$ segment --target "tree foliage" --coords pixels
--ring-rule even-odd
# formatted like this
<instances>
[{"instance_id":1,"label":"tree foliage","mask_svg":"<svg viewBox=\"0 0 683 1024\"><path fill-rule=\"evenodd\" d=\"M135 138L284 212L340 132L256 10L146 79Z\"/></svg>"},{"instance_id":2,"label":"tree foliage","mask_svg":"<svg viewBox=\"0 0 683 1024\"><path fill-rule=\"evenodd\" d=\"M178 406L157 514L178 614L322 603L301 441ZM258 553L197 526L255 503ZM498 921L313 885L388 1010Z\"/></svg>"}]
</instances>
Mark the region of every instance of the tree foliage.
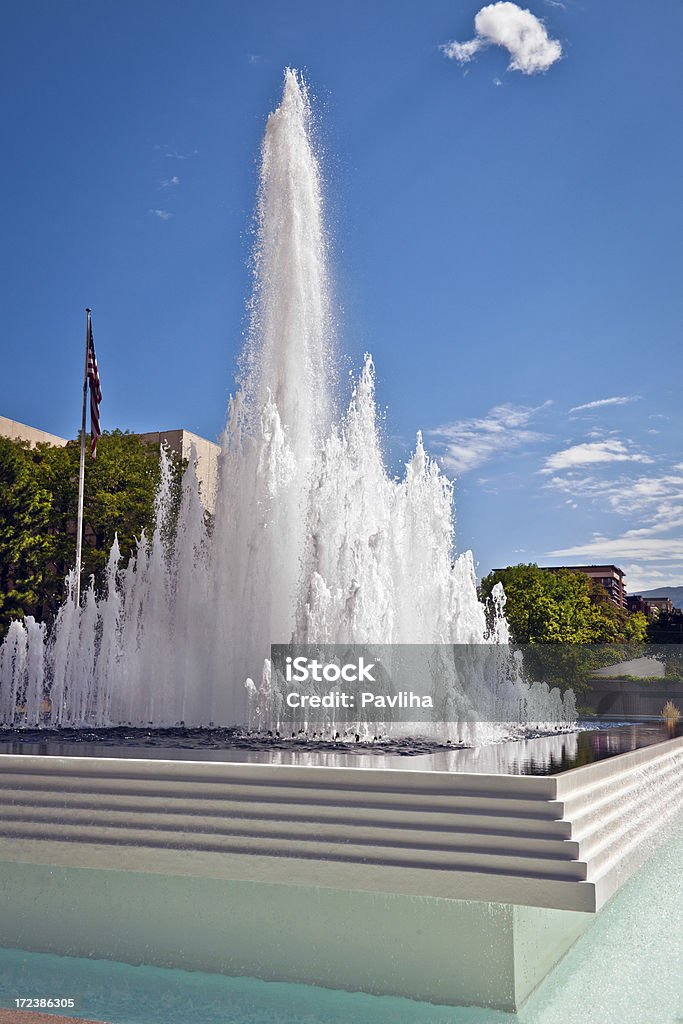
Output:
<instances>
[{"instance_id":1,"label":"tree foliage","mask_svg":"<svg viewBox=\"0 0 683 1024\"><path fill-rule=\"evenodd\" d=\"M683 611L675 609L671 612L662 611L649 622L647 631L648 651L664 665L666 677L678 681L683 680Z\"/></svg>"},{"instance_id":2,"label":"tree foliage","mask_svg":"<svg viewBox=\"0 0 683 1024\"><path fill-rule=\"evenodd\" d=\"M481 582L481 596L492 614L491 594L496 583L502 583L507 599L505 611L514 643L526 645L524 655L525 667L531 676L552 684L581 690L594 670L618 659L635 657L646 638L647 620L642 613L631 614L615 606L604 587L594 582L585 574L565 569L556 571L544 570L533 564L521 564L490 573ZM615 650L614 645L621 645L621 650Z\"/></svg>"},{"instance_id":3,"label":"tree foliage","mask_svg":"<svg viewBox=\"0 0 683 1024\"><path fill-rule=\"evenodd\" d=\"M586 574L566 569L552 571L543 569L534 564L520 564L490 573L481 582L481 597L487 603L496 583L502 583L507 599L506 614L514 642L522 644L553 644L640 643L645 640L647 621L642 613L631 614L615 606L604 587L594 582Z\"/></svg>"},{"instance_id":4,"label":"tree foliage","mask_svg":"<svg viewBox=\"0 0 683 1024\"><path fill-rule=\"evenodd\" d=\"M39 608L46 581L50 574L49 564L53 556L54 540L51 532L52 494L44 486L38 469L39 461L25 442L0 438L0 636L11 618L34 612Z\"/></svg>"},{"instance_id":5,"label":"tree foliage","mask_svg":"<svg viewBox=\"0 0 683 1024\"><path fill-rule=\"evenodd\" d=\"M650 643L655 645L668 644L683 645L683 611L674 608L673 612L662 611L652 619L648 626L647 633L647 638Z\"/></svg>"},{"instance_id":6,"label":"tree foliage","mask_svg":"<svg viewBox=\"0 0 683 1024\"><path fill-rule=\"evenodd\" d=\"M12 618L30 614L49 620L63 598L64 578L75 560L80 444L76 439L63 447L41 445L31 449L26 442L0 438L0 636ZM98 442L97 460L87 460L85 480L83 557L83 581L92 575L99 581L116 534L124 560L131 554L143 529L150 531L154 520L154 500L159 480L159 449L134 435L116 430L103 433ZM182 468L180 460L173 460L175 485L178 493Z\"/></svg>"}]
</instances>

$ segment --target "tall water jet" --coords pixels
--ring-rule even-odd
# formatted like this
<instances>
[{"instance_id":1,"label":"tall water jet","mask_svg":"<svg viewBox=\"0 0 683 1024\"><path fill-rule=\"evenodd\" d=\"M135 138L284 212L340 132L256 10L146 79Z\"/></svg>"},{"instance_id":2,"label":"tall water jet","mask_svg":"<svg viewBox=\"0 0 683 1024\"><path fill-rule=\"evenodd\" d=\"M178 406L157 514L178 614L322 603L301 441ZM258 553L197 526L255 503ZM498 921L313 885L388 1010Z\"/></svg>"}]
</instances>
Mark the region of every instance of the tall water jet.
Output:
<instances>
[{"instance_id":1,"label":"tall water jet","mask_svg":"<svg viewBox=\"0 0 683 1024\"><path fill-rule=\"evenodd\" d=\"M453 554L453 487L425 452L420 435L402 481L392 479L385 468L377 423L372 359L367 356L345 416L337 418L333 322L321 176L312 140L312 115L306 87L295 71L286 71L281 103L268 119L262 150L249 332L223 438L213 529L207 525L192 458L184 476L179 516L176 524L168 454L163 452L153 537L143 536L127 567L121 567L117 543L112 549L101 596L91 583L80 608L74 606L72 574L68 597L49 634L32 620L13 624L0 650L0 720L1 724L88 725L233 725L249 721L249 693L263 699L271 685L270 646L274 643L440 644L480 644L507 640L503 616L491 636L477 594L471 553ZM479 707L492 703L480 682L467 686L452 666L444 668L445 689L440 703L451 720L472 712L472 694L479 688ZM515 685L507 699L512 708L531 695Z\"/></svg>"},{"instance_id":2,"label":"tall water jet","mask_svg":"<svg viewBox=\"0 0 683 1024\"><path fill-rule=\"evenodd\" d=\"M268 119L262 150L251 318L247 345L242 355L238 394L230 400L228 422L222 445L220 483L214 541L217 625L229 650L232 677L241 681L260 673L271 642L286 642L292 637L301 556L305 541L306 503L313 467L332 420L333 405L332 324L320 170L311 144L311 110L305 85L293 70L286 70L282 103ZM237 712L243 717L246 695L240 687L217 691L216 721ZM219 643L215 648L215 673L219 676L225 665L225 647Z\"/></svg>"}]
</instances>

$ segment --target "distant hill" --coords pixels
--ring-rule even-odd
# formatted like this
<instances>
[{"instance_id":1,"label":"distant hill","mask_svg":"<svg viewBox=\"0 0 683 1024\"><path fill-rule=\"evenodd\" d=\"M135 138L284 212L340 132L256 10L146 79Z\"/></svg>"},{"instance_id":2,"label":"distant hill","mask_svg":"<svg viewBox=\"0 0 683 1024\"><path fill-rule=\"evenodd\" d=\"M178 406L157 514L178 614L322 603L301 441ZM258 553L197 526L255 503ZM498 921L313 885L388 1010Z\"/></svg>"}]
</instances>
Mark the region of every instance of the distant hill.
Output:
<instances>
[{"instance_id":1,"label":"distant hill","mask_svg":"<svg viewBox=\"0 0 683 1024\"><path fill-rule=\"evenodd\" d=\"M663 587L643 592L639 595L645 598L656 597L669 597L676 608L683 609L683 586L677 587Z\"/></svg>"}]
</instances>

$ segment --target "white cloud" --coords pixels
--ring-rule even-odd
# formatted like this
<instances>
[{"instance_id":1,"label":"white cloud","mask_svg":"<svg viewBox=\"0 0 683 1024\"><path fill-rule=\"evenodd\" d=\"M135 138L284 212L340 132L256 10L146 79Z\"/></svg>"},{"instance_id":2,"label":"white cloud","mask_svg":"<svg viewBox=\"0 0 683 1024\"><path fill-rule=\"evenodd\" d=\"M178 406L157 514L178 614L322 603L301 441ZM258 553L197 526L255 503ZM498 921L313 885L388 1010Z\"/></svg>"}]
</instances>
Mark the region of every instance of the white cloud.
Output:
<instances>
[{"instance_id":1,"label":"white cloud","mask_svg":"<svg viewBox=\"0 0 683 1024\"><path fill-rule=\"evenodd\" d=\"M629 529L610 537L599 534L587 541L549 552L547 557L579 559L596 563L605 562L617 564L626 572L628 592L670 583L678 578L678 586L683 580L683 466L676 465L667 471L654 475L631 478L624 476L607 481L594 476L579 477L575 474L554 477L545 485L571 498L586 498L593 502L602 515L609 512L622 516L631 524Z\"/></svg>"},{"instance_id":2,"label":"white cloud","mask_svg":"<svg viewBox=\"0 0 683 1024\"><path fill-rule=\"evenodd\" d=\"M628 531L628 537L650 537L660 534L665 534L675 529L683 529L683 504L673 508L665 508L659 509L654 513L650 525Z\"/></svg>"},{"instance_id":3,"label":"white cloud","mask_svg":"<svg viewBox=\"0 0 683 1024\"><path fill-rule=\"evenodd\" d=\"M174 187L180 184L180 180L179 176L175 175L170 178L166 179L162 179L159 184L161 188L169 188Z\"/></svg>"},{"instance_id":4,"label":"white cloud","mask_svg":"<svg viewBox=\"0 0 683 1024\"><path fill-rule=\"evenodd\" d=\"M673 469L658 475L642 476L634 478L624 476L607 480L592 476L579 477L572 473L562 476L554 476L544 485L547 489L557 491L571 499L587 499L604 511L608 511L629 519L637 525L626 533L630 537L649 537L683 528L683 473L680 466Z\"/></svg>"},{"instance_id":5,"label":"white cloud","mask_svg":"<svg viewBox=\"0 0 683 1024\"><path fill-rule=\"evenodd\" d=\"M669 562L673 559L683 559L683 538L647 538L633 536L630 532L614 538L598 537L586 543L547 552L552 557L582 557L594 560L595 564L606 563L619 563L625 559L630 559Z\"/></svg>"},{"instance_id":6,"label":"white cloud","mask_svg":"<svg viewBox=\"0 0 683 1024\"><path fill-rule=\"evenodd\" d=\"M629 490L625 492L611 503L615 511L625 517L630 515L638 516L641 525L628 531L630 537L650 537L669 534L673 531L679 532L683 531L683 479L674 480L665 476L646 484L644 480L635 482L633 486L633 501L629 506Z\"/></svg>"},{"instance_id":7,"label":"white cloud","mask_svg":"<svg viewBox=\"0 0 683 1024\"><path fill-rule=\"evenodd\" d=\"M518 448L525 444L544 440L544 435L528 428L528 423L537 412L551 403L547 402L538 407L516 406L508 403L493 407L485 417L458 421L446 424L430 431L430 436L435 438L437 446L441 448L444 466L451 472L461 474L474 469L498 454Z\"/></svg>"},{"instance_id":8,"label":"white cloud","mask_svg":"<svg viewBox=\"0 0 683 1024\"><path fill-rule=\"evenodd\" d=\"M640 399L640 395L632 395L630 396L624 396L614 397L592 401L584 404L579 405L570 409L569 412L574 413L587 410L591 410L608 406L626 404Z\"/></svg>"},{"instance_id":9,"label":"white cloud","mask_svg":"<svg viewBox=\"0 0 683 1024\"><path fill-rule=\"evenodd\" d=\"M624 486L614 493L612 502L615 510L624 515L635 512L641 515L647 515L650 519L656 516L660 522L667 516L675 518L683 506L683 474L678 467L674 467L674 471L661 474L657 476L645 476L624 482Z\"/></svg>"},{"instance_id":10,"label":"white cloud","mask_svg":"<svg viewBox=\"0 0 683 1024\"><path fill-rule=\"evenodd\" d=\"M171 218L172 214L166 210L160 209L150 209L149 213L162 220L167 220Z\"/></svg>"},{"instance_id":11,"label":"white cloud","mask_svg":"<svg viewBox=\"0 0 683 1024\"><path fill-rule=\"evenodd\" d=\"M571 469L581 466L603 463L626 462L624 461L647 463L652 462L651 458L628 447L624 442L617 440L606 440L597 442L587 442L575 445L549 456L540 472L548 473Z\"/></svg>"},{"instance_id":12,"label":"white cloud","mask_svg":"<svg viewBox=\"0 0 683 1024\"><path fill-rule=\"evenodd\" d=\"M592 498L601 495L614 485L612 481L608 482L591 476L580 477L570 472L567 476L553 476L544 484L544 488L559 491L575 497L585 497Z\"/></svg>"},{"instance_id":13,"label":"white cloud","mask_svg":"<svg viewBox=\"0 0 683 1024\"><path fill-rule=\"evenodd\" d=\"M465 63L470 61L479 50L483 48L485 44L482 40L476 38L464 43L460 43L456 41L451 42L442 46L442 50L446 56L452 59L456 59L460 63Z\"/></svg>"},{"instance_id":14,"label":"white cloud","mask_svg":"<svg viewBox=\"0 0 683 1024\"><path fill-rule=\"evenodd\" d=\"M528 10L520 8L517 4L505 0L484 6L476 15L474 20L475 38L462 43L453 41L441 47L446 56L462 64L470 61L481 50L490 45L498 45L506 49L511 57L507 70L516 70L529 75L546 70L562 56L562 48L560 42L549 37L543 22Z\"/></svg>"},{"instance_id":15,"label":"white cloud","mask_svg":"<svg viewBox=\"0 0 683 1024\"><path fill-rule=\"evenodd\" d=\"M628 593L638 593L664 586L680 586L683 579L683 562L673 562L665 567L658 565L648 565L644 566L637 563L626 563L620 567L625 571Z\"/></svg>"}]
</instances>

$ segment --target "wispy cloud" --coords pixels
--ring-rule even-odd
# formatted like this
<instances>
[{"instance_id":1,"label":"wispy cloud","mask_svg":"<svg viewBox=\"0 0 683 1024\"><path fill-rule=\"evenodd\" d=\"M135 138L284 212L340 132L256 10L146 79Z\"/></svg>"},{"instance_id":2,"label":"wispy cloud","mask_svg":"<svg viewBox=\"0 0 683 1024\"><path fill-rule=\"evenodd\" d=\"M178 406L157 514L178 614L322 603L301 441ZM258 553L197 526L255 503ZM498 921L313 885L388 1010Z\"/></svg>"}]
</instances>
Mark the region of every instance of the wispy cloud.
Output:
<instances>
[{"instance_id":1,"label":"wispy cloud","mask_svg":"<svg viewBox=\"0 0 683 1024\"><path fill-rule=\"evenodd\" d=\"M648 518L650 529L660 529L662 524L667 524L666 529L678 525L683 514L683 467L674 466L670 471L649 476L641 476L635 479L624 480L622 486L615 490L611 497L610 504L621 515L637 515Z\"/></svg>"},{"instance_id":2,"label":"wispy cloud","mask_svg":"<svg viewBox=\"0 0 683 1024\"><path fill-rule=\"evenodd\" d=\"M597 563L605 562L618 564L626 559L669 562L673 559L683 559L683 538L642 538L628 532L617 537L611 538L597 536L588 542L554 550L547 553L552 557L580 557L593 560Z\"/></svg>"},{"instance_id":3,"label":"wispy cloud","mask_svg":"<svg viewBox=\"0 0 683 1024\"><path fill-rule=\"evenodd\" d=\"M159 183L159 188L164 189L172 188L180 184L180 179L176 174L170 178L162 179Z\"/></svg>"},{"instance_id":4,"label":"wispy cloud","mask_svg":"<svg viewBox=\"0 0 683 1024\"><path fill-rule=\"evenodd\" d=\"M625 572L629 593L636 593L664 586L680 586L683 579L683 561L673 561L665 567L657 564L644 566L637 563L624 563L621 567Z\"/></svg>"},{"instance_id":5,"label":"wispy cloud","mask_svg":"<svg viewBox=\"0 0 683 1024\"><path fill-rule=\"evenodd\" d=\"M546 474L601 463L632 462L649 463L653 461L650 457L621 441L616 439L577 444L548 456L540 472Z\"/></svg>"},{"instance_id":6,"label":"wispy cloud","mask_svg":"<svg viewBox=\"0 0 683 1024\"><path fill-rule=\"evenodd\" d=\"M151 209L147 212L152 215L164 221L169 220L173 215L169 211L161 209Z\"/></svg>"},{"instance_id":7,"label":"wispy cloud","mask_svg":"<svg viewBox=\"0 0 683 1024\"><path fill-rule=\"evenodd\" d=\"M528 10L520 8L516 3L503 1L484 6L476 15L474 21L475 37L467 42L453 41L440 47L446 56L463 64L471 61L478 52L490 45L501 46L509 52L511 59L507 70L516 70L528 75L545 71L563 55L560 41L550 38L543 22Z\"/></svg>"},{"instance_id":8,"label":"wispy cloud","mask_svg":"<svg viewBox=\"0 0 683 1024\"><path fill-rule=\"evenodd\" d=\"M635 478L623 476L605 479L592 475L581 477L574 473L563 476L554 476L545 484L545 488L567 495L572 500L580 499L594 503L602 509L629 519L639 525L629 531L630 535L643 537L664 533L683 527L683 473L680 468L674 467L666 472L640 476Z\"/></svg>"},{"instance_id":9,"label":"wispy cloud","mask_svg":"<svg viewBox=\"0 0 683 1024\"><path fill-rule=\"evenodd\" d=\"M199 150L196 149L185 152L181 152L173 149L166 145L155 144L154 149L162 152L165 158L180 160L185 160L199 155Z\"/></svg>"},{"instance_id":10,"label":"wispy cloud","mask_svg":"<svg viewBox=\"0 0 683 1024\"><path fill-rule=\"evenodd\" d=\"M683 465L676 464L665 471L634 477L623 476L607 480L595 475L581 477L574 473L553 477L545 486L568 496L569 500L590 501L603 514L609 512L628 520L631 528L611 536L596 534L590 540L548 552L548 557L555 558L563 557L601 562L613 562L621 566L627 574L627 584L630 592L683 578Z\"/></svg>"},{"instance_id":11,"label":"wispy cloud","mask_svg":"<svg viewBox=\"0 0 683 1024\"><path fill-rule=\"evenodd\" d=\"M493 407L485 417L468 419L445 424L429 432L441 450L443 463L446 469L456 474L465 473L481 465L498 454L519 448L527 443L535 443L544 439L544 435L530 429L528 425L536 413L552 403L546 402L542 406L534 407L518 406L508 403Z\"/></svg>"},{"instance_id":12,"label":"wispy cloud","mask_svg":"<svg viewBox=\"0 0 683 1024\"><path fill-rule=\"evenodd\" d=\"M574 413L588 410L592 410L609 406L622 405L639 400L642 397L638 395L632 395L628 396L622 396L600 399L576 406L569 410L570 413Z\"/></svg>"}]
</instances>

